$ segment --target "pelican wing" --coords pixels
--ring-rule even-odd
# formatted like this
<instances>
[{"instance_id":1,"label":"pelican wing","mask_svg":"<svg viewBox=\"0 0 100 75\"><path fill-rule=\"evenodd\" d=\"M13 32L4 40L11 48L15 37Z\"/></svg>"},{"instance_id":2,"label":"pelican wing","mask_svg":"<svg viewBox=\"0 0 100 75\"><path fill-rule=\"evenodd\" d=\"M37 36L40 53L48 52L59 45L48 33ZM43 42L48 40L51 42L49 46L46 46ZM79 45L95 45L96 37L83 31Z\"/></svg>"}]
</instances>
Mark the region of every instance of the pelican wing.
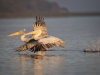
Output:
<instances>
[{"instance_id":1,"label":"pelican wing","mask_svg":"<svg viewBox=\"0 0 100 75\"><path fill-rule=\"evenodd\" d=\"M34 30L41 30L42 32L41 36L42 35L47 35L47 30L46 25L44 21L44 18L42 17L37 17L36 15L36 21L37 22L33 23Z\"/></svg>"},{"instance_id":2,"label":"pelican wing","mask_svg":"<svg viewBox=\"0 0 100 75\"><path fill-rule=\"evenodd\" d=\"M16 51L24 51L29 49L33 47L33 45L34 47L37 42L37 40L32 39L28 41L28 42L21 46L17 48L16 47Z\"/></svg>"},{"instance_id":3,"label":"pelican wing","mask_svg":"<svg viewBox=\"0 0 100 75\"><path fill-rule=\"evenodd\" d=\"M65 47L61 44L66 43L64 41L58 38L51 36L44 36L43 38L39 39L37 44L31 48L30 49L33 53L33 51L36 52L42 50L48 50L50 48L55 47L53 46Z\"/></svg>"},{"instance_id":4,"label":"pelican wing","mask_svg":"<svg viewBox=\"0 0 100 75\"><path fill-rule=\"evenodd\" d=\"M33 51L34 49L34 52L42 50L46 50L44 46L40 43L38 43L38 40L31 39L30 41L23 45L17 48L16 47L16 51L24 51L29 49Z\"/></svg>"},{"instance_id":5,"label":"pelican wing","mask_svg":"<svg viewBox=\"0 0 100 75\"><path fill-rule=\"evenodd\" d=\"M66 43L64 41L58 38L51 36L46 36L42 37L42 38L38 40L33 40L35 39L30 40L30 41L16 49L19 51L21 51L25 50L30 49L30 51L35 52L44 50L48 50L50 48L55 47L53 46L65 47L61 44Z\"/></svg>"}]
</instances>

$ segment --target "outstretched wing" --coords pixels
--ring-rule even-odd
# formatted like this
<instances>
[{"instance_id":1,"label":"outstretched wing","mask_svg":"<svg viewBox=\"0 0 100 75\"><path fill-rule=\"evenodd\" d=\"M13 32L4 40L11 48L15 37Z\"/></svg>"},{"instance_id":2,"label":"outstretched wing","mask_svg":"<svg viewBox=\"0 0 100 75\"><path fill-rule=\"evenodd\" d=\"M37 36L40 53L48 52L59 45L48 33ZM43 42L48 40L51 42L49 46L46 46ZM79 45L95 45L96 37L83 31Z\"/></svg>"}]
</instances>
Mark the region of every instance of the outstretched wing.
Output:
<instances>
[{"instance_id":1,"label":"outstretched wing","mask_svg":"<svg viewBox=\"0 0 100 75\"><path fill-rule=\"evenodd\" d=\"M58 38L51 36L44 36L44 37L38 40L38 41L31 39L33 40L31 40L27 43L23 45L16 49L19 51L21 51L25 50L30 49L30 51L35 52L44 50L48 50L48 49L53 47L56 46L63 47L62 43L66 43L64 41Z\"/></svg>"},{"instance_id":2,"label":"outstretched wing","mask_svg":"<svg viewBox=\"0 0 100 75\"><path fill-rule=\"evenodd\" d=\"M41 30L42 31L41 35L44 36L42 35L47 35L47 30L46 25L44 21L44 18L42 17L37 17L36 15L36 21L37 22L33 23L34 30Z\"/></svg>"},{"instance_id":3,"label":"outstretched wing","mask_svg":"<svg viewBox=\"0 0 100 75\"><path fill-rule=\"evenodd\" d=\"M34 47L37 42L37 40L32 39L28 41L28 42L21 46L17 48L16 47L16 51L24 51L29 49L33 47L33 45Z\"/></svg>"},{"instance_id":4,"label":"outstretched wing","mask_svg":"<svg viewBox=\"0 0 100 75\"><path fill-rule=\"evenodd\" d=\"M67 43L62 40L58 38L51 36L44 36L43 38L39 39L36 45L31 48L30 47L30 51L34 52L33 51L35 52L43 50L49 50L47 49L51 48L55 46L58 46L64 48L63 43Z\"/></svg>"}]
</instances>

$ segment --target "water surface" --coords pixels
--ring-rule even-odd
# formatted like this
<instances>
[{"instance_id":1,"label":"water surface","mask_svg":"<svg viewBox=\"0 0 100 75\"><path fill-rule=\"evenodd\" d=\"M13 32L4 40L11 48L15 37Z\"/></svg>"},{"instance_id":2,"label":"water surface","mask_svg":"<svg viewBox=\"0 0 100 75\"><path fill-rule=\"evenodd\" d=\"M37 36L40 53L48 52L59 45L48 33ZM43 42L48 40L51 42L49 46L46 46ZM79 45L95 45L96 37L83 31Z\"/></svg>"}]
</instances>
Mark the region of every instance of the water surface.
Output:
<instances>
[{"instance_id":1,"label":"water surface","mask_svg":"<svg viewBox=\"0 0 100 75\"><path fill-rule=\"evenodd\" d=\"M64 49L62 48L57 47L53 48L46 52L46 55L41 58L37 58L39 59L32 57L33 53L32 53L28 51L19 53L20 52L15 52L14 48L15 48L23 44L25 44L24 43L20 41L20 36L12 37L7 37L7 35L11 33L25 28L26 30L27 28L27 32L33 30L32 23L35 22L35 18L20 18L4 19L0 19L0 75L99 75L100 73L100 53L84 53L83 50L86 46L86 44L96 43L100 38L100 17L69 17L65 18L61 17L63 18L45 18L45 21L47 25L49 35L55 36L60 38L66 41L67 43Z\"/></svg>"}]
</instances>

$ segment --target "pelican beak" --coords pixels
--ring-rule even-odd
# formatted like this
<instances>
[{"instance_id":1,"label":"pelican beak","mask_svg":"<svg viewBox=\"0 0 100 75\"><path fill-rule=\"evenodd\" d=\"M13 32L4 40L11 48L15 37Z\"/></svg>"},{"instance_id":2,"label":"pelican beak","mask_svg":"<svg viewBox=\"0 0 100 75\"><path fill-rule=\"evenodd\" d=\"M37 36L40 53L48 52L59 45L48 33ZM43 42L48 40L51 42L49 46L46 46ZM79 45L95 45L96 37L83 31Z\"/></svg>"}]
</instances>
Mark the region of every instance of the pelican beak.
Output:
<instances>
[{"instance_id":1,"label":"pelican beak","mask_svg":"<svg viewBox=\"0 0 100 75\"><path fill-rule=\"evenodd\" d=\"M33 31L31 32L24 34L26 35L33 34L37 34L37 31Z\"/></svg>"},{"instance_id":2,"label":"pelican beak","mask_svg":"<svg viewBox=\"0 0 100 75\"><path fill-rule=\"evenodd\" d=\"M8 35L8 36L12 36L24 34L25 33L21 30L19 31L18 31Z\"/></svg>"}]
</instances>

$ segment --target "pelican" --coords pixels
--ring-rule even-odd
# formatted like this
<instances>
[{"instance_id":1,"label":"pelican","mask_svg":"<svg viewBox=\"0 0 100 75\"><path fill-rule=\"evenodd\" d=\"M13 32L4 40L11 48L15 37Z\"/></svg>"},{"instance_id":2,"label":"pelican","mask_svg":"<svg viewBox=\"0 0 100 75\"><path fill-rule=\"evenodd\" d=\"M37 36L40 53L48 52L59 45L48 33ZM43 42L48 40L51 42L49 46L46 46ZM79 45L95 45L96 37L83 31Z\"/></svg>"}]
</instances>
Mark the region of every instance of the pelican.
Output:
<instances>
[{"instance_id":1,"label":"pelican","mask_svg":"<svg viewBox=\"0 0 100 75\"><path fill-rule=\"evenodd\" d=\"M35 21L36 24L33 23L33 26L34 30L38 30L39 29L42 31L41 36L46 35L47 35L47 31L46 26L44 20L44 18L42 17L37 17L36 15L36 23ZM25 29L18 31L8 35L9 36L21 35L20 39L22 39L20 40L26 43L33 38L33 36L30 38L26 38L25 35L26 37L25 31L26 33L26 29ZM41 26L38 26L39 25Z\"/></svg>"},{"instance_id":2,"label":"pelican","mask_svg":"<svg viewBox=\"0 0 100 75\"><path fill-rule=\"evenodd\" d=\"M33 23L34 30L28 33L21 33L23 32L19 33L17 32L17 35L21 34L22 36L21 35L21 40L25 42L25 44L21 46L16 49L18 51L24 51L29 49L30 51L35 53L36 52L47 50L50 48L55 47L53 46L58 46L64 48L63 44L67 42L64 42L63 40L53 36L50 36L48 35L46 25L44 21L44 18L40 17L36 17L36 21L37 22ZM32 37L30 38L28 38L28 41L27 38L24 37L28 35L32 35ZM11 34L8 36L12 36L16 35L16 34Z\"/></svg>"}]
</instances>

